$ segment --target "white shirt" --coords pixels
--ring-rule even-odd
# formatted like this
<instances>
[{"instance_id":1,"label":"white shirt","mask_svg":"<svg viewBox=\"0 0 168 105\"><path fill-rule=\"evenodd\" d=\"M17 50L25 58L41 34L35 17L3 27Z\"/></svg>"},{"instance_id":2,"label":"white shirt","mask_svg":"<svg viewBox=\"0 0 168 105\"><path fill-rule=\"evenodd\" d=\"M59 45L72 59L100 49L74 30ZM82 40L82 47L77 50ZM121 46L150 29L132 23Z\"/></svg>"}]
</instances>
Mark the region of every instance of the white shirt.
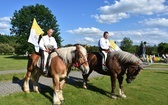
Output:
<instances>
[{"instance_id":1,"label":"white shirt","mask_svg":"<svg viewBox=\"0 0 168 105\"><path fill-rule=\"evenodd\" d=\"M40 48L40 49L45 50L46 50L46 47L44 46L51 45L55 48L57 48L57 43L54 37L51 36L50 38L48 35L46 35L42 37L39 44Z\"/></svg>"},{"instance_id":2,"label":"white shirt","mask_svg":"<svg viewBox=\"0 0 168 105\"><path fill-rule=\"evenodd\" d=\"M109 49L110 44L109 40L104 38L103 36L102 38L100 38L98 45L101 49L105 49L105 50Z\"/></svg>"}]
</instances>

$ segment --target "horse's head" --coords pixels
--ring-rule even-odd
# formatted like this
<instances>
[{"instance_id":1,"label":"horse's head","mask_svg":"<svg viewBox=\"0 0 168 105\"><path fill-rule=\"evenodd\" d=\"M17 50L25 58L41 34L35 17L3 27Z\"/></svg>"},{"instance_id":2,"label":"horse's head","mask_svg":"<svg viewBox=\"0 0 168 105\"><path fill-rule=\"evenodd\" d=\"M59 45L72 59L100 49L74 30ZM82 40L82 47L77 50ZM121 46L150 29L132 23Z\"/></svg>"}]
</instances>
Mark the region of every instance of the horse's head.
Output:
<instances>
[{"instance_id":1,"label":"horse's head","mask_svg":"<svg viewBox=\"0 0 168 105\"><path fill-rule=\"evenodd\" d=\"M129 66L127 70L127 75L126 73L127 77L126 79L127 83L131 83L136 77L143 68L142 65L137 64L139 63L134 63L136 64Z\"/></svg>"},{"instance_id":2,"label":"horse's head","mask_svg":"<svg viewBox=\"0 0 168 105\"><path fill-rule=\"evenodd\" d=\"M84 75L88 74L89 70L89 65L87 59L87 52L85 48L79 45L76 45L75 57L76 67L77 67L82 70L83 75Z\"/></svg>"}]
</instances>

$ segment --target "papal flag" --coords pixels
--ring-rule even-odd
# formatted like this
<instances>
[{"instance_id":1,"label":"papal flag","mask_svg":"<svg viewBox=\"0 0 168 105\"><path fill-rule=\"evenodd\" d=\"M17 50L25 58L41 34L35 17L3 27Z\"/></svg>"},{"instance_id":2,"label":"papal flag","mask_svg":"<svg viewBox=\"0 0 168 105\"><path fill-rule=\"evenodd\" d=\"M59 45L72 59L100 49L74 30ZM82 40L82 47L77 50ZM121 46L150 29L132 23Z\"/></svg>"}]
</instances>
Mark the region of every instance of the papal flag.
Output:
<instances>
[{"instance_id":1,"label":"papal flag","mask_svg":"<svg viewBox=\"0 0 168 105\"><path fill-rule=\"evenodd\" d=\"M39 43L38 45L39 36L44 34L44 33L40 27L37 23L36 19L34 18L32 26L30 31L30 35L28 41L28 42L33 44L35 48L35 51L38 52L39 52Z\"/></svg>"},{"instance_id":2,"label":"papal flag","mask_svg":"<svg viewBox=\"0 0 168 105\"><path fill-rule=\"evenodd\" d=\"M110 40L110 44L113 50L116 51L121 51L120 47L112 40Z\"/></svg>"}]
</instances>

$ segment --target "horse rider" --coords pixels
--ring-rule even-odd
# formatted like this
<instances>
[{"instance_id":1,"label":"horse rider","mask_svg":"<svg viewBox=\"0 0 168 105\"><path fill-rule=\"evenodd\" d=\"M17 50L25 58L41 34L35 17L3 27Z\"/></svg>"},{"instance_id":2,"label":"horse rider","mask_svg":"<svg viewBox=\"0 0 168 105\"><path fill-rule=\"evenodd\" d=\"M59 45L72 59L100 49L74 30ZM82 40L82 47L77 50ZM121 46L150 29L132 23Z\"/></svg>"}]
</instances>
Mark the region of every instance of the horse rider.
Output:
<instances>
[{"instance_id":1,"label":"horse rider","mask_svg":"<svg viewBox=\"0 0 168 105\"><path fill-rule=\"evenodd\" d=\"M41 56L41 68L44 74L47 74L48 72L47 68L48 64L47 65L49 54L50 54L55 51L57 50L57 43L54 37L52 37L53 31L54 33L53 29L48 29L47 34L48 35L46 35L41 38L39 43Z\"/></svg>"},{"instance_id":2,"label":"horse rider","mask_svg":"<svg viewBox=\"0 0 168 105\"><path fill-rule=\"evenodd\" d=\"M102 69L105 71L107 71L106 63L107 55L107 54L110 50L110 46L111 48L110 43L108 39L109 33L106 31L105 31L102 38L100 38L98 44L100 52L103 54L102 65Z\"/></svg>"}]
</instances>

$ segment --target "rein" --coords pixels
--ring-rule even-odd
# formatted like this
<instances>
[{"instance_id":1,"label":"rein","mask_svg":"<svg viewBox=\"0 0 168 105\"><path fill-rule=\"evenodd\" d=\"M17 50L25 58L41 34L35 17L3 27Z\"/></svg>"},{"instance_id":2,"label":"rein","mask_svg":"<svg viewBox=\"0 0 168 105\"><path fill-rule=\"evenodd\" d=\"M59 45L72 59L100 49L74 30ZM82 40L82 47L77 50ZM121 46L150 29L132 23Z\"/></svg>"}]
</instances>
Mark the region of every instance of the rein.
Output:
<instances>
[{"instance_id":1,"label":"rein","mask_svg":"<svg viewBox=\"0 0 168 105\"><path fill-rule=\"evenodd\" d=\"M74 66L78 68L79 67L83 65L83 64L88 62L89 61L85 61L79 64L77 61L74 65ZM78 55L75 54L75 60L77 57L76 56ZM84 55L80 58L83 58L83 56L87 56L88 55Z\"/></svg>"},{"instance_id":2,"label":"rein","mask_svg":"<svg viewBox=\"0 0 168 105\"><path fill-rule=\"evenodd\" d=\"M77 62L73 65L76 67L79 67L83 65L85 63L89 61L86 61L80 64L80 66Z\"/></svg>"}]
</instances>

